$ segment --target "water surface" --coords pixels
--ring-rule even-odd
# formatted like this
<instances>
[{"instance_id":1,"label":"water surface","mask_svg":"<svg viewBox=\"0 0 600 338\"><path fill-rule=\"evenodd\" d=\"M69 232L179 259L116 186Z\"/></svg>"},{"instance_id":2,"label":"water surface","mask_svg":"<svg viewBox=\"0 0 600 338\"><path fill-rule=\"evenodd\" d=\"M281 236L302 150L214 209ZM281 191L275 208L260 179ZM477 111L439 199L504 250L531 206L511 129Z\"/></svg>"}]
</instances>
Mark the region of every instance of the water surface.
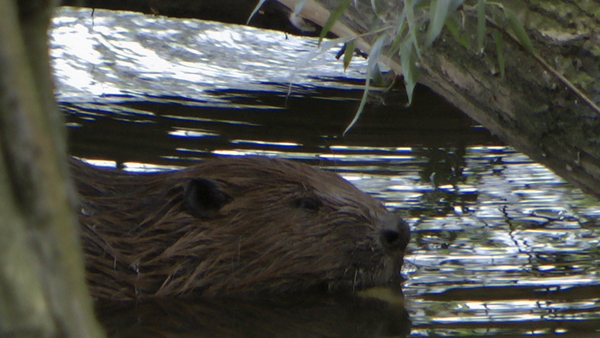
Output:
<instances>
[{"instance_id":1,"label":"water surface","mask_svg":"<svg viewBox=\"0 0 600 338\"><path fill-rule=\"evenodd\" d=\"M159 334L221 336L481 336L501 334L574 336L597 333L600 328L599 228L600 212L597 201L492 136L425 88L418 88L412 107L406 108L402 88L372 96L363 117L347 136L341 135L359 105L366 62L358 59L345 73L333 49L308 62L306 55L316 50L316 40L232 25L103 11L63 9L58 15L50 36L58 97L69 127L71 154L132 170L154 170L187 166L208 157L252 154L293 159L336 172L375 197L410 223L413 235L402 274L407 278L403 288L404 301L383 293L384 302L355 298L292 299L282 303L233 301L174 304L166 302L115 309L115 304L101 304L100 311L110 336L150 336Z\"/></svg>"}]
</instances>

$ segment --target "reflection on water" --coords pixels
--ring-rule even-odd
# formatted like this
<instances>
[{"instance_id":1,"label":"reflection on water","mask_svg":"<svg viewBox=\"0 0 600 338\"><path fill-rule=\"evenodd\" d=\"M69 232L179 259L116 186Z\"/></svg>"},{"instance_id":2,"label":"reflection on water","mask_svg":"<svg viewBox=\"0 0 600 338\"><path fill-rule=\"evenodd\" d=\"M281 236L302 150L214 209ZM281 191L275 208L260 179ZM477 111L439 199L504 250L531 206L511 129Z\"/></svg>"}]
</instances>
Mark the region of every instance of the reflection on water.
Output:
<instances>
[{"instance_id":1,"label":"reflection on water","mask_svg":"<svg viewBox=\"0 0 600 338\"><path fill-rule=\"evenodd\" d=\"M600 325L599 230L600 209L597 202L541 166L504 145L421 87L411 108L389 102L402 102L402 91L391 91L392 101L371 103L356 127L345 137L340 137L358 105L361 94L360 80L330 81L343 74L330 53L319 59L313 75L296 80L305 88L296 87L293 95L286 99L287 77L301 53L313 49L316 41L287 37L282 34L187 20L172 20L98 11L92 25L87 11L70 11L57 20L52 34L59 101L68 121L72 155L103 160L130 170L157 170L188 165L211 156L254 154L290 158L337 172L410 222L413 234L403 273L408 280L404 283L405 307L410 316L412 336L465 336L503 334L570 334L598 332ZM368 321L367 330L345 331L356 322L356 314L341 314L346 303L324 300L334 316L320 322L342 324L326 326L327 336L402 336L407 331L381 331L380 321ZM123 318L144 318L149 313L173 312L171 305L150 305ZM289 317L279 317L286 329L311 336L308 321L291 323ZM241 304L218 309L216 318L244 317ZM109 314L105 319L113 329L127 325ZM237 321L238 326L258 324L256 316ZM361 63L349 72L350 77L360 78ZM321 314L322 304L304 313ZM365 318L372 318L372 308L364 308ZM403 318L394 311L391 322ZM70 41L88 41L83 46ZM190 319L189 326L202 319Z\"/></svg>"},{"instance_id":2,"label":"reflection on water","mask_svg":"<svg viewBox=\"0 0 600 338\"><path fill-rule=\"evenodd\" d=\"M405 337L410 331L410 322L404 308L369 299L318 297L306 297L302 299L265 300L256 301L238 300L164 300L139 303L118 304L107 302L97 303L97 312L104 322L109 336L122 338L139 337L329 337Z\"/></svg>"},{"instance_id":3,"label":"reflection on water","mask_svg":"<svg viewBox=\"0 0 600 338\"><path fill-rule=\"evenodd\" d=\"M302 85L293 87L292 95L308 93L314 88L348 88L352 85L330 80L343 77L362 78L366 70L366 61L358 57L345 72L342 63L331 57L336 51L307 60L308 55L316 50L318 40L302 38L276 31L267 31L249 27L186 19L169 19L162 17L145 16L135 13L85 9L61 8L54 19L50 40L51 52L58 82L59 100L78 101L84 99L88 100L115 95L134 95L143 93L149 96L155 96L194 99L202 94L203 105L236 107L235 99L209 94L222 89L239 90L240 99L245 91L275 91L286 94L290 81ZM356 87L363 86L357 82Z\"/></svg>"}]
</instances>

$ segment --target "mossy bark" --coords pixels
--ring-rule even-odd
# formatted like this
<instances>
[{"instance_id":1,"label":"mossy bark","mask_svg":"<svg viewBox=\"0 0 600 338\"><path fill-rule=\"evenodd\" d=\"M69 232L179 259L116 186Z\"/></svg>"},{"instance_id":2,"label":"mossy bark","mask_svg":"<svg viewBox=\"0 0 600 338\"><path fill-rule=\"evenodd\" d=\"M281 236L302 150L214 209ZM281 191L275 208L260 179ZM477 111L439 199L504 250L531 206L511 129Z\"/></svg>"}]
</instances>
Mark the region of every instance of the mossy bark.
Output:
<instances>
[{"instance_id":1,"label":"mossy bark","mask_svg":"<svg viewBox=\"0 0 600 338\"><path fill-rule=\"evenodd\" d=\"M534 58L516 43L507 41L503 50L506 61L506 76L502 79L495 70L497 57L492 39L487 39L484 56L478 56L457 45L452 38L446 37L434 47L427 59L423 83L440 93L470 116L532 159L545 165L564 178L576 184L590 194L600 197L600 117L598 113ZM598 99L600 92L600 71L598 64L600 45L596 30L600 16L595 18L593 12L600 12L600 3L595 3L595 8L582 8L580 2L558 3L543 1L502 1L506 6L512 8L518 15L534 45L534 49L542 60L573 84L585 97ZM468 20L466 30L474 29L474 20Z\"/></svg>"},{"instance_id":2,"label":"mossy bark","mask_svg":"<svg viewBox=\"0 0 600 338\"><path fill-rule=\"evenodd\" d=\"M0 337L99 337L104 336L93 315L92 304L85 282L82 253L79 243L73 190L69 182L66 155L65 126L54 101L47 46L47 29L53 8L51 1L24 1L0 0L0 216L0 313Z\"/></svg>"},{"instance_id":3,"label":"mossy bark","mask_svg":"<svg viewBox=\"0 0 600 338\"><path fill-rule=\"evenodd\" d=\"M514 12L532 41L537 58L523 49L508 29L503 31L503 47L501 51L505 59L505 77L500 76L495 44L492 35L496 28L488 21L483 54L476 51L477 21L475 11L469 4L473 5L476 1L467 1L458 15L463 34L472 47L465 47L445 30L431 48L422 51L423 58L417 63L421 74L418 81L431 88L509 144L594 196L600 197L600 117L597 112L600 99L600 71L598 64L600 49L598 26L600 19L600 3L589 1L556 2L537 0L498 0L501 4ZM393 24L402 7L380 9L376 15L369 0L358 0L356 9L352 0L348 10L331 31L340 36L358 36L373 30L374 25ZM308 0L300 15L322 25L337 2L333 0ZM357 46L368 53L375 35L363 35ZM395 55L387 63L397 72L402 73L399 57ZM297 0L277 0L292 9ZM554 74L553 69L574 87L569 87ZM374 1L380 6L387 6L385 1ZM487 10L488 18L492 15L489 5ZM592 103L583 101L582 97L589 99ZM390 3L399 6L400 1Z\"/></svg>"}]
</instances>

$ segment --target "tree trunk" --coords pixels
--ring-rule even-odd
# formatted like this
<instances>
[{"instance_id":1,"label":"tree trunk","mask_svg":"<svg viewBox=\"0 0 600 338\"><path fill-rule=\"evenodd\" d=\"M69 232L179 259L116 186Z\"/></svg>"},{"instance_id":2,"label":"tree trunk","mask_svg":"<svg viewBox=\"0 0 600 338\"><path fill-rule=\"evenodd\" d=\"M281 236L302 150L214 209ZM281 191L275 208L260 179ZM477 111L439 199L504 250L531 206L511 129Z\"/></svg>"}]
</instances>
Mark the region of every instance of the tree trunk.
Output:
<instances>
[{"instance_id":1,"label":"tree trunk","mask_svg":"<svg viewBox=\"0 0 600 338\"><path fill-rule=\"evenodd\" d=\"M466 48L444 29L431 48L422 51L422 59L417 62L420 73L419 82L431 88L506 142L594 196L600 197L600 123L598 101L600 97L600 70L598 66L600 39L597 31L600 3L596 1L580 1L498 0L501 4L515 13L533 44L534 55L525 51L512 32L501 27L504 44L501 52L506 61L504 78L500 76L495 44L492 35L495 29L488 19L483 55L478 55L473 47ZM373 1L378 7L379 17L374 14L370 0L350 1L350 6L332 29L337 36L358 36L369 32L374 22L380 22L382 26L398 18L403 2ZM300 15L323 26L338 0L308 0ZM475 9L464 5L457 14L458 21L472 46L476 45L477 21ZM361 37L356 46L367 53L376 36L372 34ZM385 60L396 72L402 73L399 57L395 54L390 61ZM277 0L291 9L295 7L297 0ZM491 8L487 6L486 16L492 17ZM398 8L382 7L394 3Z\"/></svg>"},{"instance_id":2,"label":"tree trunk","mask_svg":"<svg viewBox=\"0 0 600 338\"><path fill-rule=\"evenodd\" d=\"M69 179L66 157L65 126L54 101L47 46L47 29L53 8L49 1L24 1L0 0L0 298L0 337L102 337L102 332L95 320L84 277L83 256L79 245L77 220L74 213L75 199Z\"/></svg>"}]
</instances>

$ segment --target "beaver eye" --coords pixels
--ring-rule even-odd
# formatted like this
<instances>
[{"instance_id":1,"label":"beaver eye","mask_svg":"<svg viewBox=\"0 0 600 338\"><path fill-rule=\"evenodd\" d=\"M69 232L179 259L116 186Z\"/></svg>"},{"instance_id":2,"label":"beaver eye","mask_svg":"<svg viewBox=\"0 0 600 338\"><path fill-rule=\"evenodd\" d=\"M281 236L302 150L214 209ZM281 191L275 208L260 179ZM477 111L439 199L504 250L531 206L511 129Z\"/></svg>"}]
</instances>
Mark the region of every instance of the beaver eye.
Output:
<instances>
[{"instance_id":1,"label":"beaver eye","mask_svg":"<svg viewBox=\"0 0 600 338\"><path fill-rule=\"evenodd\" d=\"M311 211L318 211L321 205L321 201L318 200L313 198L299 198L296 202L296 206L299 208Z\"/></svg>"},{"instance_id":2,"label":"beaver eye","mask_svg":"<svg viewBox=\"0 0 600 338\"><path fill-rule=\"evenodd\" d=\"M222 191L216 183L210 180L202 178L198 178L188 181L184 188L184 204L190 214L202 219L213 219L217 217L220 209L233 200L227 194Z\"/></svg>"}]
</instances>

